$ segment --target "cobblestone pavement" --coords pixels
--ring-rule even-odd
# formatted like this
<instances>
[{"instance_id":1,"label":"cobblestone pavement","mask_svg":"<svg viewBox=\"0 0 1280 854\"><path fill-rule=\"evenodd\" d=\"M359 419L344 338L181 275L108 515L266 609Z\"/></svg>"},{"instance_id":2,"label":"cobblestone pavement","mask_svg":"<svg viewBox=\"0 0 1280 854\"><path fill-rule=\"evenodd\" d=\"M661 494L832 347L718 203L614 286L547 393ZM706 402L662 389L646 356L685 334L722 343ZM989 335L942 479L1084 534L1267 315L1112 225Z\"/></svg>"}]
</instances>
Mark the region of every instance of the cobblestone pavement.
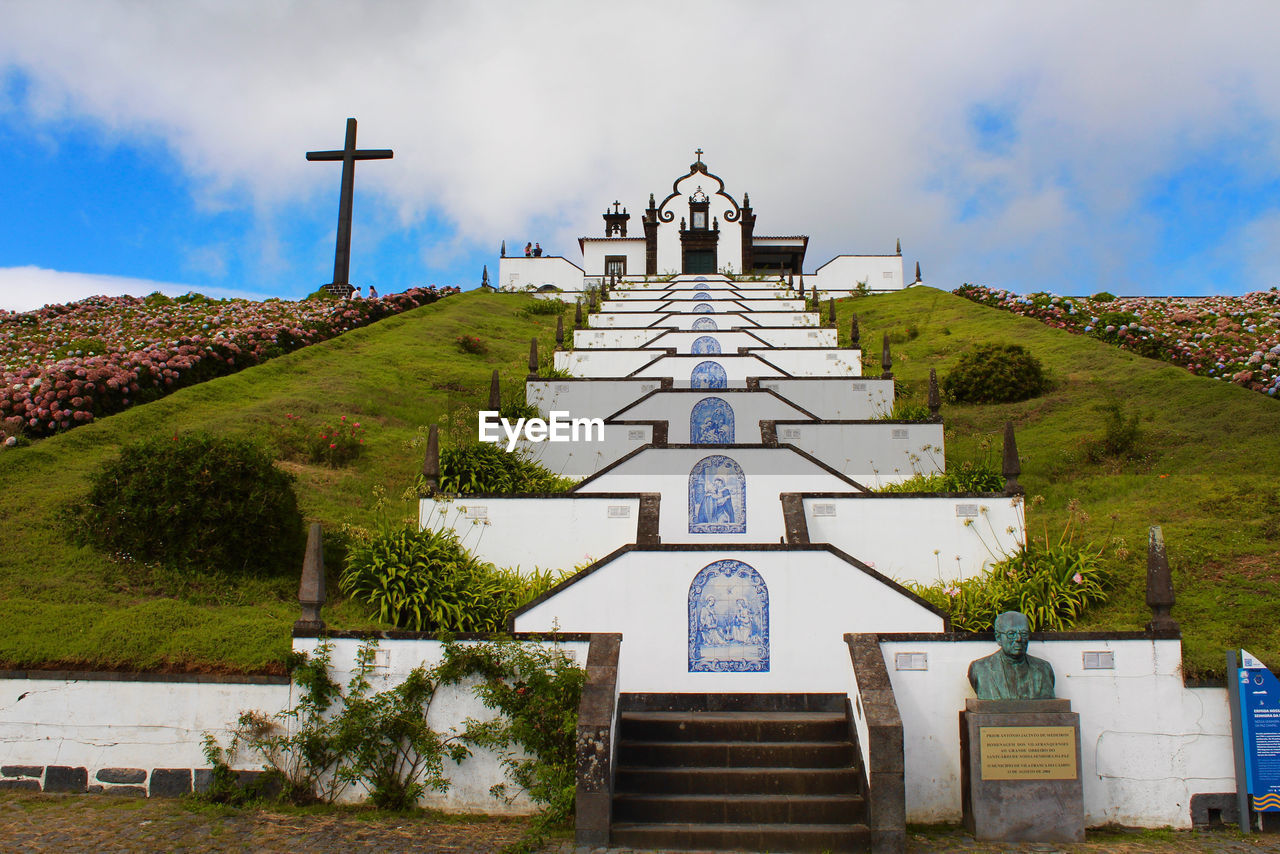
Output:
<instances>
[{"instance_id":1,"label":"cobblestone pavement","mask_svg":"<svg viewBox=\"0 0 1280 854\"><path fill-rule=\"evenodd\" d=\"M0 793L0 852L204 852L302 852L318 854L353 854L357 852L440 852L450 854L493 854L521 837L525 824L519 819L444 817L430 815L396 816L352 810L282 811L212 807L171 799L130 799L98 795L62 795ZM908 831L908 854L1148 854L1280 854L1280 835L1243 837L1232 830L1206 831L1092 831L1086 843L1065 845L979 843L960 830L927 828ZM586 849L561 841L547 846L546 854L630 854L629 849Z\"/></svg>"}]
</instances>

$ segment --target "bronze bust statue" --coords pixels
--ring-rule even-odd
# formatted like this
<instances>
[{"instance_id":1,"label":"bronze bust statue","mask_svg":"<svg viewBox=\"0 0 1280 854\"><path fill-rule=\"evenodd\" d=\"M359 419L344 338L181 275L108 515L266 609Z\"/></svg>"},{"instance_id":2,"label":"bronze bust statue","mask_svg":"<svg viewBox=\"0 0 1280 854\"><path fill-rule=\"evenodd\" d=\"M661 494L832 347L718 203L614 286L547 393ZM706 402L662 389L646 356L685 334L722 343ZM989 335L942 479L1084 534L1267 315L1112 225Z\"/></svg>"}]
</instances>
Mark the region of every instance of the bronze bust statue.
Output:
<instances>
[{"instance_id":1,"label":"bronze bust statue","mask_svg":"<svg viewBox=\"0 0 1280 854\"><path fill-rule=\"evenodd\" d=\"M1047 661L1026 654L1030 632L1027 618L1021 612L1009 611L999 615L994 623L995 637L1001 648L997 653L972 661L968 670L968 678L979 700L1055 699L1053 667Z\"/></svg>"}]
</instances>

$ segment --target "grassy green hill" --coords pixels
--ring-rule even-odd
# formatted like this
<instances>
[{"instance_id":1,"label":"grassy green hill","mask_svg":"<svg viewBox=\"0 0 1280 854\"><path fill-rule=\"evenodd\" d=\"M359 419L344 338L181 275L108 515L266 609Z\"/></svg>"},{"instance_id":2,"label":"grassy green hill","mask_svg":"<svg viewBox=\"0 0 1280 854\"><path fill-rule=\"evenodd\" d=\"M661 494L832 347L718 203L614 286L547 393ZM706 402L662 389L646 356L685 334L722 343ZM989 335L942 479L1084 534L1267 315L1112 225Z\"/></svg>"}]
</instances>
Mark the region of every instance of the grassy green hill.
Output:
<instances>
[{"instance_id":1,"label":"grassy green hill","mask_svg":"<svg viewBox=\"0 0 1280 854\"><path fill-rule=\"evenodd\" d=\"M1084 536L1098 543L1121 536L1131 553L1126 561L1112 558L1120 581L1108 604L1091 612L1079 628L1140 629L1150 617L1144 602L1147 529L1161 524L1172 565L1187 671L1199 675L1222 672L1224 650L1242 645L1274 664L1280 660L1280 623L1274 612L1280 601L1280 402L1231 384L1195 376L1176 367L929 288L917 288L887 297L862 298L839 303L839 326L846 337L850 313L858 312L866 358L878 365L882 332L893 334L894 374L906 387L898 393L923 400L930 366L943 377L966 347L987 342L1020 343L1036 353L1056 380L1054 390L1035 400L996 406L944 406L949 460L982 455L981 441L990 440L997 455L1003 421L1014 421L1027 496L1044 495L1045 502L1028 510L1028 529L1035 536L1059 537L1067 520L1067 502L1076 498L1090 517ZM1089 461L1084 446L1104 433L1105 408L1113 403L1140 417L1139 458ZM919 334L908 341L910 325Z\"/></svg>"},{"instance_id":2,"label":"grassy green hill","mask_svg":"<svg viewBox=\"0 0 1280 854\"><path fill-rule=\"evenodd\" d=\"M282 670L296 607L296 577L268 580L201 579L109 560L90 549L70 545L57 508L87 491L87 473L134 438L196 428L269 438L290 414L321 419L348 415L366 426L366 453L351 466L336 469L290 463L304 514L329 526L370 524L378 490L396 505L420 464L420 448L409 446L421 428L486 399L489 371L499 367L509 388L523 379L529 338L535 334L549 353L555 318L523 315L529 297L472 292L441 301L26 447L0 453L0 625L0 667L56 666L263 671ZM1084 535L1099 542L1119 535L1132 553L1116 563L1120 580L1111 602L1089 614L1085 628L1138 629L1149 619L1143 600L1147 525L1162 524L1173 565L1189 670L1201 675L1222 670L1222 650L1241 644L1270 662L1280 661L1280 623L1271 611L1280 598L1280 406L1269 398L974 303L934 289L922 288L839 303L842 336L856 310L869 362L878 363L880 333L894 333L895 372L907 397L923 399L929 366L943 374L967 346L986 341L1022 342L1042 359L1057 382L1050 394L1024 403L986 407L946 407L949 460L998 452L998 434L1006 418L1015 421L1028 495L1046 498L1029 512L1029 529L1055 538L1064 528L1068 501L1076 498L1091 516ZM1088 461L1083 446L1103 432L1103 407L1112 402L1140 416L1139 459ZM331 566L329 624L344 629L371 625L357 608L338 600ZM463 333L481 336L489 348L484 355L463 354L453 343ZM987 437L997 442L988 452L980 448Z\"/></svg>"},{"instance_id":3,"label":"grassy green hill","mask_svg":"<svg viewBox=\"0 0 1280 854\"><path fill-rule=\"evenodd\" d=\"M329 527L370 524L378 490L385 492L397 513L417 509L397 501L421 465L421 449L409 446L421 426L444 420L452 411L487 400L490 372L498 367L509 390L524 380L530 336L539 336L543 354L553 347L554 316L524 316L530 297L476 292L449 298L289 354L231 376L213 380L26 447L0 452L0 596L0 667L55 666L203 670L280 671L289 649L289 630L297 615L297 577L276 580L202 579L153 568L114 562L88 548L70 545L58 508L88 491L87 473L135 438L196 429L269 438L284 427L286 413L319 420L345 415L364 424L367 449L355 463L343 468L282 463L297 476L296 488L304 515ZM370 625L359 611L338 602L325 610L330 624L344 628ZM489 346L485 355L464 354L453 342L462 334L477 335ZM332 564L329 590L337 594Z\"/></svg>"}]
</instances>

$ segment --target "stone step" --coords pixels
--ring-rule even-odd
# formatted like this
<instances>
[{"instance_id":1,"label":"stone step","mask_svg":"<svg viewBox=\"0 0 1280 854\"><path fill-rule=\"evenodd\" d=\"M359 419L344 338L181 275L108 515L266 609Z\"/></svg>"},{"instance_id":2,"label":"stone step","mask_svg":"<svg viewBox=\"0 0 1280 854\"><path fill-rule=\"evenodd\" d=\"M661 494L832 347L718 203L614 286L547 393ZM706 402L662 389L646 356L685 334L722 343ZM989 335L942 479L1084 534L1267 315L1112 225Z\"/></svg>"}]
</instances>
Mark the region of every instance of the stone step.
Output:
<instances>
[{"instance_id":1,"label":"stone step","mask_svg":"<svg viewBox=\"0 0 1280 854\"><path fill-rule=\"evenodd\" d=\"M614 823L611 835L611 844L617 846L678 851L715 850L773 852L864 852L870 850L870 830L864 825L752 824Z\"/></svg>"},{"instance_id":2,"label":"stone step","mask_svg":"<svg viewBox=\"0 0 1280 854\"><path fill-rule=\"evenodd\" d=\"M620 767L746 768L751 767L822 768L848 768L854 764L854 747L851 742L825 741L637 741L623 740L617 744L617 761Z\"/></svg>"},{"instance_id":3,"label":"stone step","mask_svg":"<svg viewBox=\"0 0 1280 854\"><path fill-rule=\"evenodd\" d=\"M693 823L818 824L849 824L866 820L865 800L859 795L705 795L626 794L615 797L613 804L613 818L615 822Z\"/></svg>"},{"instance_id":4,"label":"stone step","mask_svg":"<svg viewBox=\"0 0 1280 854\"><path fill-rule=\"evenodd\" d=\"M850 768L816 768L768 767L734 768L633 767L619 766L616 773L615 793L619 795L630 793L707 794L835 795L860 793L859 772Z\"/></svg>"},{"instance_id":5,"label":"stone step","mask_svg":"<svg viewBox=\"0 0 1280 854\"><path fill-rule=\"evenodd\" d=\"M750 712L826 712L843 713L846 701L845 694L829 693L814 693L720 694L686 692L682 693L623 693L619 696L618 707L620 712L645 711Z\"/></svg>"},{"instance_id":6,"label":"stone step","mask_svg":"<svg viewBox=\"0 0 1280 854\"><path fill-rule=\"evenodd\" d=\"M631 711L620 713L619 737L626 740L689 741L807 741L844 740L848 738L848 726L844 712L701 712L679 711Z\"/></svg>"}]
</instances>

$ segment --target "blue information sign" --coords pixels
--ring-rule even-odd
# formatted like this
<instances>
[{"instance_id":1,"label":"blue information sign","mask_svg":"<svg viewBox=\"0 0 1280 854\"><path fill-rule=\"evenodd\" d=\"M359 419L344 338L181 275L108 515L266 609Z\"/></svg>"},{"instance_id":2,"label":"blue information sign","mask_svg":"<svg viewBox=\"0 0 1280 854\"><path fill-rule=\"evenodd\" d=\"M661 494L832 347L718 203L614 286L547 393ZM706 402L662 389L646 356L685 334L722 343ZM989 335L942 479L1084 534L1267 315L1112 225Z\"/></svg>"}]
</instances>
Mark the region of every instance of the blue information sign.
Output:
<instances>
[{"instance_id":1,"label":"blue information sign","mask_svg":"<svg viewBox=\"0 0 1280 854\"><path fill-rule=\"evenodd\" d=\"M1261 662L1246 651L1241 649L1242 664L1238 672L1240 705L1248 792L1252 797L1252 808L1260 812L1273 811L1280 812L1280 681Z\"/></svg>"}]
</instances>

